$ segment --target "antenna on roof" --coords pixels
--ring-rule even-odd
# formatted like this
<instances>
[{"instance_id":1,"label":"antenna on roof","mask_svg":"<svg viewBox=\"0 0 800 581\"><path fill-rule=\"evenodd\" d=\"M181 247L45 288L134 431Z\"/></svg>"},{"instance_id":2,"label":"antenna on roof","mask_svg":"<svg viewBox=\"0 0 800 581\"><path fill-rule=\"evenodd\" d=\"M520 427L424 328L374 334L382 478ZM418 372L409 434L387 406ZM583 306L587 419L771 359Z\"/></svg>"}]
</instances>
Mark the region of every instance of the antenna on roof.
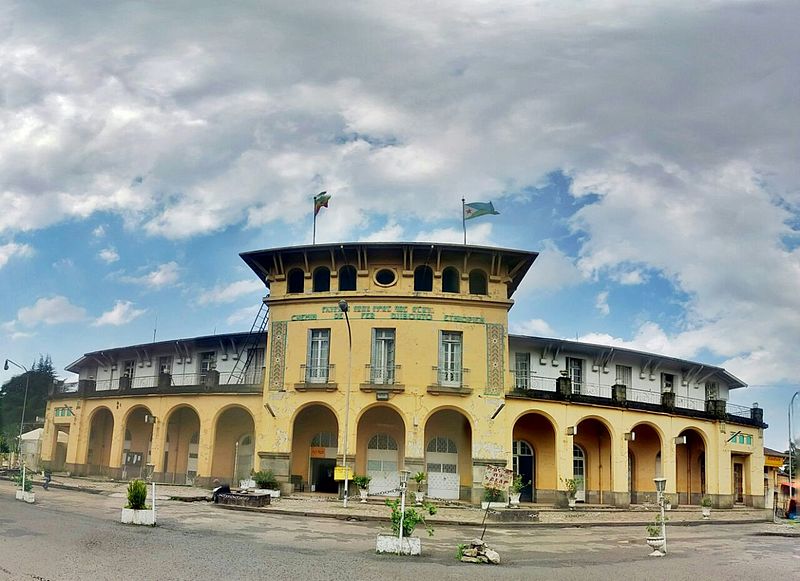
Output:
<instances>
[{"instance_id":1,"label":"antenna on roof","mask_svg":"<svg viewBox=\"0 0 800 581\"><path fill-rule=\"evenodd\" d=\"M157 326L158 322L158 316L156 311L154 326L153 335L153 343L157 342L156 341Z\"/></svg>"}]
</instances>

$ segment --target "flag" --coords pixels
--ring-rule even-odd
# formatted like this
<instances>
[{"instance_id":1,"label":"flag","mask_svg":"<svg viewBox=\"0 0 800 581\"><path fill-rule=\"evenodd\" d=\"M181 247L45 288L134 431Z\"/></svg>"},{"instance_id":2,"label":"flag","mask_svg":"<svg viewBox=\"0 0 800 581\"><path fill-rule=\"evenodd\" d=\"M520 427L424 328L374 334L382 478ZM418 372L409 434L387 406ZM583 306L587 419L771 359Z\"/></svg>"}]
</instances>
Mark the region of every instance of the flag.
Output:
<instances>
[{"instance_id":1,"label":"flag","mask_svg":"<svg viewBox=\"0 0 800 581\"><path fill-rule=\"evenodd\" d=\"M475 202L471 203L464 204L464 219L466 220L485 215L495 215L499 214L493 206L492 202Z\"/></svg>"},{"instance_id":2,"label":"flag","mask_svg":"<svg viewBox=\"0 0 800 581\"><path fill-rule=\"evenodd\" d=\"M316 216L322 207L328 208L328 202L331 197L325 190L314 197L314 216Z\"/></svg>"}]
</instances>

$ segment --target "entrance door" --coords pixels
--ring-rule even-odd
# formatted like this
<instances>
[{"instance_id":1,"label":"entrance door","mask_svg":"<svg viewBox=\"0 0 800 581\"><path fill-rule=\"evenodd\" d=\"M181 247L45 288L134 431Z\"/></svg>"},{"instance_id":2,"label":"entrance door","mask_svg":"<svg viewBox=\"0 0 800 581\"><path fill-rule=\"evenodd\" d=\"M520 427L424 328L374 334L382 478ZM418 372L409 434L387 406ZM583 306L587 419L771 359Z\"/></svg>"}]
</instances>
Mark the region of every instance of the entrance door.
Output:
<instances>
[{"instance_id":1,"label":"entrance door","mask_svg":"<svg viewBox=\"0 0 800 581\"><path fill-rule=\"evenodd\" d=\"M399 457L398 446L394 438L387 434L376 434L369 440L367 448L367 475L371 477L369 488L369 493L378 495L388 493L394 494L400 480L399 473Z\"/></svg>"},{"instance_id":2,"label":"entrance door","mask_svg":"<svg viewBox=\"0 0 800 581\"><path fill-rule=\"evenodd\" d=\"M193 484L198 470L199 446L199 433L194 433L190 441L188 449L186 484Z\"/></svg>"},{"instance_id":3,"label":"entrance door","mask_svg":"<svg viewBox=\"0 0 800 581\"><path fill-rule=\"evenodd\" d=\"M451 439L444 437L434 437L428 444L426 451L426 464L428 475L428 495L433 498L448 499L459 499L459 491L458 455L456 445Z\"/></svg>"},{"instance_id":4,"label":"entrance door","mask_svg":"<svg viewBox=\"0 0 800 581\"><path fill-rule=\"evenodd\" d=\"M233 480L235 483L248 478L253 467L254 445L252 436L248 434L243 436L238 440L236 448L236 463L235 472Z\"/></svg>"},{"instance_id":5,"label":"entrance door","mask_svg":"<svg viewBox=\"0 0 800 581\"><path fill-rule=\"evenodd\" d=\"M534 454L530 445L524 441L518 440L513 442L513 467L514 473L522 477L522 482L527 483L521 490L520 501L527 502L534 502L534 492L535 488L534 477Z\"/></svg>"},{"instance_id":6,"label":"entrance door","mask_svg":"<svg viewBox=\"0 0 800 581\"><path fill-rule=\"evenodd\" d=\"M586 495L585 486L585 455L581 447L574 444L573 449L573 477L575 480L577 488L576 495L576 501L585 502Z\"/></svg>"},{"instance_id":7,"label":"entrance door","mask_svg":"<svg viewBox=\"0 0 800 581\"><path fill-rule=\"evenodd\" d=\"M737 503L744 503L743 492L743 465L739 463L734 463L733 467L734 469L734 501Z\"/></svg>"},{"instance_id":8,"label":"entrance door","mask_svg":"<svg viewBox=\"0 0 800 581\"><path fill-rule=\"evenodd\" d=\"M318 458L313 458L311 461L312 485L314 491L319 492L338 493L338 484L334 479L334 470L336 463L336 459Z\"/></svg>"}]
</instances>

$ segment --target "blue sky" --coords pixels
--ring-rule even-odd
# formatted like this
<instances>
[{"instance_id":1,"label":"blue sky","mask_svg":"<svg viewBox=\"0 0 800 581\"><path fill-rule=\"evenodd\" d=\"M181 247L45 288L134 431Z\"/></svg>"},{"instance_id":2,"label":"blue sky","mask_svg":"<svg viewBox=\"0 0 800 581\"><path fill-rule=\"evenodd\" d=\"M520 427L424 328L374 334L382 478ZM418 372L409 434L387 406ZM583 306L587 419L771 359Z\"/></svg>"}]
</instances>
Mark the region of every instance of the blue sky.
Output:
<instances>
[{"instance_id":1,"label":"blue sky","mask_svg":"<svg viewBox=\"0 0 800 581\"><path fill-rule=\"evenodd\" d=\"M238 257L240 251L310 242L311 196L324 189L334 196L318 220L317 241L386 240L461 241L460 200L493 201L501 215L470 221L470 242L541 251L541 256L518 292L511 314L511 331L615 344L722 365L753 386L731 396L740 405L759 402L766 410L768 446L785 449L787 402L799 384L800 296L798 103L800 41L792 27L800 12L795 2L559 2L524 3L442 2L381 3L255 2L148 5L110 2L63 11L56 2L9 2L0 16L0 204L0 354L25 364L48 352L59 370L88 350L152 340L155 324L160 339L248 329L263 291Z\"/></svg>"}]
</instances>

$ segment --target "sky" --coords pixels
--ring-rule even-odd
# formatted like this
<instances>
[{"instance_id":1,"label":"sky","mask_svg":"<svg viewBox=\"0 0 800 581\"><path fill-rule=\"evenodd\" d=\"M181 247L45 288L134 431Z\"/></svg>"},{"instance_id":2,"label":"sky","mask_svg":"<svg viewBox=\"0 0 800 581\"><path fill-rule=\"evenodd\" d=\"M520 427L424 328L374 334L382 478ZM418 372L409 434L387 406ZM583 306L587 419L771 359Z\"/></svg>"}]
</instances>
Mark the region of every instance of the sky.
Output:
<instances>
[{"instance_id":1,"label":"sky","mask_svg":"<svg viewBox=\"0 0 800 581\"><path fill-rule=\"evenodd\" d=\"M0 355L26 365L48 353L59 371L86 351L151 341L249 329L265 290L237 255L243 251L311 242L311 196L324 189L333 196L317 221L317 241L461 241L461 201L492 201L500 214L469 221L469 242L538 251L542 254L515 295L510 332L619 345L723 366L752 387L732 392L731 402L765 408L766 446L786 449L788 400L800 387L800 73L800 3L793 1L593 1L281 2L4 1L0 9Z\"/></svg>"}]
</instances>

